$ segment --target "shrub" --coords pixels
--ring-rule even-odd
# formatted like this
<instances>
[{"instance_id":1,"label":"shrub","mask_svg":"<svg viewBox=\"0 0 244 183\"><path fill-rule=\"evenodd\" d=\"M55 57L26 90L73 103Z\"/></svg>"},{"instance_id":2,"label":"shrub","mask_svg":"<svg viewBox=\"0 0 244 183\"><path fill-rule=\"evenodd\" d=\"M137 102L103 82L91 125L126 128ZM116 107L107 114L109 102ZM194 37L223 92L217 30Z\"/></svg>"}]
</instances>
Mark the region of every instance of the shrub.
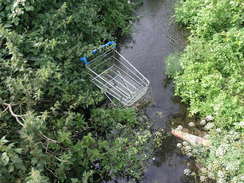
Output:
<instances>
[{"instance_id":1,"label":"shrub","mask_svg":"<svg viewBox=\"0 0 244 183\"><path fill-rule=\"evenodd\" d=\"M127 33L129 29L135 4L124 0L79 0L63 1L41 0L37 1L17 0L10 1L0 0L0 102L1 106L0 121L0 135L1 139L0 154L0 182L65 182L69 183L88 182L101 182L105 179L120 175L130 176L137 179L142 172L141 167L144 158L138 155L143 151L144 144L150 135L143 126L136 123L136 113L132 110L113 109L115 110L98 109L98 104L104 100L104 96L89 82L87 73L83 66L78 59L95 47L109 40L117 39L118 37Z\"/></svg>"},{"instance_id":2,"label":"shrub","mask_svg":"<svg viewBox=\"0 0 244 183\"><path fill-rule=\"evenodd\" d=\"M239 61L243 59L243 52L244 48L242 43L244 42L244 29L239 30L235 29L231 29L231 30L214 35L212 40L208 41L196 38L191 38L191 42L186 49L180 60L182 64L183 72L175 77L176 89L176 94L181 96L184 101L190 103L190 110L192 114L201 114L201 116L207 116L209 113L215 116L217 125L220 127L225 127L241 120L243 109L241 102L243 86L242 74L243 62Z\"/></svg>"},{"instance_id":3,"label":"shrub","mask_svg":"<svg viewBox=\"0 0 244 183\"><path fill-rule=\"evenodd\" d=\"M168 77L173 78L175 75L176 77L176 74L182 71L182 68L180 64L180 55L179 53L175 53L170 55L166 58L165 62L166 64L166 72L165 72Z\"/></svg>"},{"instance_id":4,"label":"shrub","mask_svg":"<svg viewBox=\"0 0 244 183\"><path fill-rule=\"evenodd\" d=\"M236 124L242 124L244 108L243 105L243 93L244 87L243 72L244 64L243 60L244 46L243 12L244 8L242 1L234 0L208 0L204 1L192 0L185 1L180 1L176 8L175 17L177 22L181 23L188 27L191 32L189 39L189 44L184 51L180 58L180 62L182 67L182 72L174 76L174 80L176 87L176 94L182 97L183 101L189 104L189 108L192 115L198 115L198 117L213 116L215 125L219 129L215 129L210 132L210 136L211 146L206 148L202 147L197 147L193 148L193 153L197 160L203 167L200 171L202 174L201 180L205 181L205 176L214 179L219 183L231 182L236 183L243 182L244 165L243 158L243 126Z\"/></svg>"},{"instance_id":5,"label":"shrub","mask_svg":"<svg viewBox=\"0 0 244 183\"><path fill-rule=\"evenodd\" d=\"M216 179L218 183L238 183L243 182L244 167L243 150L243 139L242 135L238 132L234 130L228 131L229 132L224 131L220 132L219 130L212 130L210 134L211 134L211 138L209 139L211 143L211 147L197 147L189 148L188 153L192 154L192 155L197 157L196 163L202 166L199 170L200 175L202 178L202 182L208 182L207 178L210 179Z\"/></svg>"}]
</instances>

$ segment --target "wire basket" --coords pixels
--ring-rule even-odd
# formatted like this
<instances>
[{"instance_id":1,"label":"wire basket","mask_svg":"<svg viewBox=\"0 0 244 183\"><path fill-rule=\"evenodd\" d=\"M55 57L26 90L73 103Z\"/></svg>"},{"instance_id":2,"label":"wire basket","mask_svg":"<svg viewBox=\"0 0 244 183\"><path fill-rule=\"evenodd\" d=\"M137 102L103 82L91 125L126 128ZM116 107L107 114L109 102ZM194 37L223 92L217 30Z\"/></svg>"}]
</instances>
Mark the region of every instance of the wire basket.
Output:
<instances>
[{"instance_id":1,"label":"wire basket","mask_svg":"<svg viewBox=\"0 0 244 183\"><path fill-rule=\"evenodd\" d=\"M103 45L97 50L93 50L94 58L90 61L85 57L79 59L84 62L86 67L89 72L91 80L96 86L100 88L103 93L105 93L108 98L112 101L113 97L125 106L130 106L132 105L146 94L150 83L147 78L140 73L128 60L115 50L115 42L108 42L107 44ZM110 46L110 48L105 51L98 53L99 49Z\"/></svg>"}]
</instances>

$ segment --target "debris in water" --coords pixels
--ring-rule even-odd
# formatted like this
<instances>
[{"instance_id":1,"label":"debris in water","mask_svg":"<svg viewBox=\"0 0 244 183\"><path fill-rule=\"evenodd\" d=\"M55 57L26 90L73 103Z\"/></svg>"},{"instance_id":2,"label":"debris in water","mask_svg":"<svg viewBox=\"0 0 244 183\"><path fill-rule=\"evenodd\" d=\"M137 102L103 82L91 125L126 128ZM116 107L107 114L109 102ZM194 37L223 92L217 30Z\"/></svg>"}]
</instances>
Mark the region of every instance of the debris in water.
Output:
<instances>
[{"instance_id":1,"label":"debris in water","mask_svg":"<svg viewBox=\"0 0 244 183\"><path fill-rule=\"evenodd\" d=\"M159 111L155 113L155 114L161 118L163 117L163 113Z\"/></svg>"},{"instance_id":2,"label":"debris in water","mask_svg":"<svg viewBox=\"0 0 244 183\"><path fill-rule=\"evenodd\" d=\"M189 169L184 169L184 174L187 176L189 176L191 172L191 170Z\"/></svg>"},{"instance_id":3,"label":"debris in water","mask_svg":"<svg viewBox=\"0 0 244 183\"><path fill-rule=\"evenodd\" d=\"M202 138L209 139L210 135L207 134Z\"/></svg>"},{"instance_id":4,"label":"debris in water","mask_svg":"<svg viewBox=\"0 0 244 183\"><path fill-rule=\"evenodd\" d=\"M194 122L190 122L189 121L188 126L193 127L195 126L195 123Z\"/></svg>"},{"instance_id":5,"label":"debris in water","mask_svg":"<svg viewBox=\"0 0 244 183\"><path fill-rule=\"evenodd\" d=\"M208 179L204 176L200 176L200 181L202 182L204 182Z\"/></svg>"},{"instance_id":6,"label":"debris in water","mask_svg":"<svg viewBox=\"0 0 244 183\"><path fill-rule=\"evenodd\" d=\"M206 120L201 120L200 123L200 125L204 126L206 124Z\"/></svg>"},{"instance_id":7,"label":"debris in water","mask_svg":"<svg viewBox=\"0 0 244 183\"><path fill-rule=\"evenodd\" d=\"M183 144L185 146L189 145L188 144L188 142L184 141Z\"/></svg>"},{"instance_id":8,"label":"debris in water","mask_svg":"<svg viewBox=\"0 0 244 183\"><path fill-rule=\"evenodd\" d=\"M182 147L182 144L181 143L177 143L177 147L180 148Z\"/></svg>"},{"instance_id":9,"label":"debris in water","mask_svg":"<svg viewBox=\"0 0 244 183\"><path fill-rule=\"evenodd\" d=\"M176 129L177 130L183 130L183 126L179 125Z\"/></svg>"},{"instance_id":10,"label":"debris in water","mask_svg":"<svg viewBox=\"0 0 244 183\"><path fill-rule=\"evenodd\" d=\"M210 144L211 143L207 140L201 137L196 136L185 132L183 132L179 130L172 130L171 133L175 136L179 138L188 142L193 145L200 145L209 146ZM185 145L184 143L183 141L183 145Z\"/></svg>"},{"instance_id":11,"label":"debris in water","mask_svg":"<svg viewBox=\"0 0 244 183\"><path fill-rule=\"evenodd\" d=\"M192 157L193 156L192 153L188 152L186 155L189 157Z\"/></svg>"},{"instance_id":12,"label":"debris in water","mask_svg":"<svg viewBox=\"0 0 244 183\"><path fill-rule=\"evenodd\" d=\"M185 145L185 150L190 151L191 150L191 146L187 145L186 147Z\"/></svg>"},{"instance_id":13,"label":"debris in water","mask_svg":"<svg viewBox=\"0 0 244 183\"><path fill-rule=\"evenodd\" d=\"M209 130L213 128L215 126L214 123L207 123L205 127L204 128L205 130Z\"/></svg>"}]
</instances>

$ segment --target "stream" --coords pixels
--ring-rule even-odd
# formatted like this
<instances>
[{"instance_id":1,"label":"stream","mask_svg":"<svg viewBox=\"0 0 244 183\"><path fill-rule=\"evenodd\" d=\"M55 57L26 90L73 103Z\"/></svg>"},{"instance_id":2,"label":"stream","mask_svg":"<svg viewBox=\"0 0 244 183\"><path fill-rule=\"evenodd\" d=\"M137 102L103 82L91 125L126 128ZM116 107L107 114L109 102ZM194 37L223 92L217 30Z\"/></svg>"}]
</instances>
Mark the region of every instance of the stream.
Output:
<instances>
[{"instance_id":1,"label":"stream","mask_svg":"<svg viewBox=\"0 0 244 183\"><path fill-rule=\"evenodd\" d=\"M149 94L150 96L151 104L145 107L145 112L153 125L154 129L162 128L166 129L170 129L172 125L172 121L176 120L186 124L186 108L177 98L173 96L173 87L172 83L167 84L167 78L165 74L165 58L170 54L184 49L186 43L185 34L181 29L174 24L172 19L173 13L173 8L176 0L144 0L143 4L137 11L136 15L140 17L139 20L134 23L131 37L125 40L122 44L120 50L121 54L127 58L139 71L149 79L151 86ZM179 153L176 146L177 140L173 137L167 141L159 151L154 154L154 158L150 164L146 169L141 183L188 183L192 182L184 176L184 169L187 168L187 158ZM117 182L128 182L128 180L117 180Z\"/></svg>"}]
</instances>

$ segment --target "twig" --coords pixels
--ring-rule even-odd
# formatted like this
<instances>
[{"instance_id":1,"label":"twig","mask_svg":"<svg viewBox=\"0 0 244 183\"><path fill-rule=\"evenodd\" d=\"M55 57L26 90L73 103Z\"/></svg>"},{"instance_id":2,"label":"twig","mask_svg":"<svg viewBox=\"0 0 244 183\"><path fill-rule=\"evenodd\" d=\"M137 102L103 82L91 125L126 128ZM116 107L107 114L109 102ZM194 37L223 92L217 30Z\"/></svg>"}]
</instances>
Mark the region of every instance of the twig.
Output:
<instances>
[{"instance_id":1,"label":"twig","mask_svg":"<svg viewBox=\"0 0 244 183\"><path fill-rule=\"evenodd\" d=\"M7 111L8 109L8 107L7 107L0 113L3 113Z\"/></svg>"},{"instance_id":2,"label":"twig","mask_svg":"<svg viewBox=\"0 0 244 183\"><path fill-rule=\"evenodd\" d=\"M61 162L65 162L63 160L55 156L55 160L56 159Z\"/></svg>"},{"instance_id":3,"label":"twig","mask_svg":"<svg viewBox=\"0 0 244 183\"><path fill-rule=\"evenodd\" d=\"M58 178L56 174L50 169L46 167L46 168L51 174L57 178Z\"/></svg>"},{"instance_id":4,"label":"twig","mask_svg":"<svg viewBox=\"0 0 244 183\"><path fill-rule=\"evenodd\" d=\"M15 117L16 120L23 128L24 124L18 119L21 118L23 120L22 116L24 115L18 115L13 112L11 104L4 103L3 105L7 106L7 107L4 111L7 109L9 109L10 112L13 117Z\"/></svg>"},{"instance_id":5,"label":"twig","mask_svg":"<svg viewBox=\"0 0 244 183\"><path fill-rule=\"evenodd\" d=\"M54 143L58 143L58 141L52 139L46 136L41 132L40 131L41 136L45 138L47 140Z\"/></svg>"},{"instance_id":6,"label":"twig","mask_svg":"<svg viewBox=\"0 0 244 183\"><path fill-rule=\"evenodd\" d=\"M48 150L49 142L47 142L46 151L47 154Z\"/></svg>"}]
</instances>

